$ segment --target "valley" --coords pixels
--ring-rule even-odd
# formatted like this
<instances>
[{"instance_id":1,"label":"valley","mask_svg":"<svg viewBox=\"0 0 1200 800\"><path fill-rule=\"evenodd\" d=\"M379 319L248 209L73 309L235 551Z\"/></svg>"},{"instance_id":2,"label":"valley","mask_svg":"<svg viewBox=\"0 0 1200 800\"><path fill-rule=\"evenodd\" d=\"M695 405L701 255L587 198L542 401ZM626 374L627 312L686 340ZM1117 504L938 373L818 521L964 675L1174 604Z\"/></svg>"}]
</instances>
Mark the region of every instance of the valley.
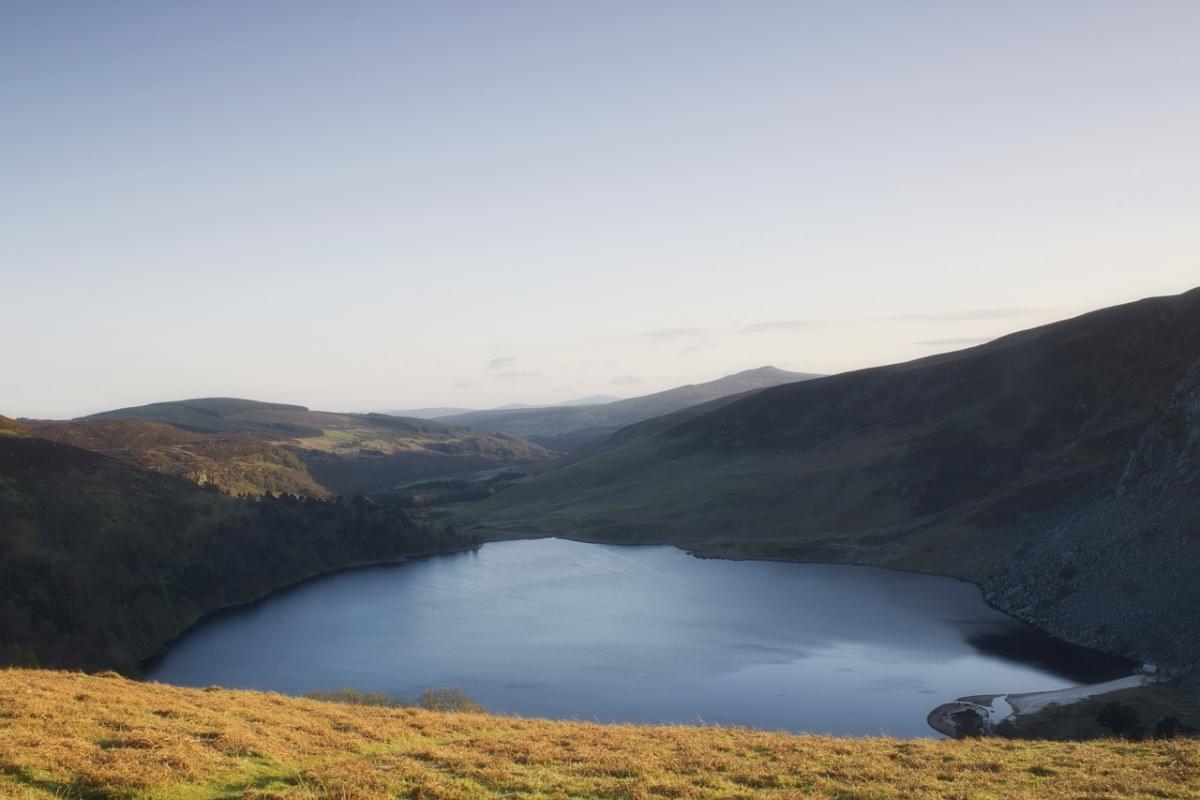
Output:
<instances>
[{"instance_id":1,"label":"valley","mask_svg":"<svg viewBox=\"0 0 1200 800\"><path fill-rule=\"evenodd\" d=\"M928 737L923 716L937 703L997 690L1018 698L1074 684L1125 678L1134 663L1153 662L1164 681L1031 711L995 727L1001 737L1085 738L1192 730L1199 721L1194 705L1197 447L1200 437L1200 290L1112 308L931 359L737 393L644 419L559 456L530 441L434 420L310 411L303 407L222 398L163 403L68 421L0 419L0 661L12 667L107 668L175 683L307 692L341 688L411 697L449 682L499 712L644 723L693 721L860 736L885 731ZM65 762L27 771L24 751L0 748L1 773L32 798L78 768ZM1057 641L983 605L966 582L907 594L897 587L927 578L913 572L961 577L978 585L992 605L1066 641ZM782 560L891 567L881 591L858 571L833 580L829 596L813 594L827 570L867 568L770 564ZM545 669L569 652L602 656L557 675ZM653 669L672 640L685 673ZM393 567L331 572L446 553L465 554ZM134 796L168 784L148 772L129 785ZM143 689L113 677L98 685L132 699ZM147 748L163 748L169 729L146 729ZM757 569L800 571L777 586ZM121 785L108 773L89 773L105 793ZM820 703L802 693L785 701L792 686L820 687ZM537 722L516 734L528 744L551 722ZM697 560L671 549L614 546L670 544L713 560ZM886 623L917 596L923 611ZM928 597L966 592L939 612ZM661 616L679 601L699 618ZM547 547L577 554L565 561L533 552ZM493 661L513 647L534 661ZM449 715L474 731L487 717ZM88 723L71 733L86 752ZM958 620L948 629L933 621L947 612ZM884 628L904 634L887 648ZM266 642L275 662L253 655ZM609 608L604 597L638 598ZM869 597L888 598L872 613ZM654 655L640 670L637 652Z\"/></svg>"}]
</instances>

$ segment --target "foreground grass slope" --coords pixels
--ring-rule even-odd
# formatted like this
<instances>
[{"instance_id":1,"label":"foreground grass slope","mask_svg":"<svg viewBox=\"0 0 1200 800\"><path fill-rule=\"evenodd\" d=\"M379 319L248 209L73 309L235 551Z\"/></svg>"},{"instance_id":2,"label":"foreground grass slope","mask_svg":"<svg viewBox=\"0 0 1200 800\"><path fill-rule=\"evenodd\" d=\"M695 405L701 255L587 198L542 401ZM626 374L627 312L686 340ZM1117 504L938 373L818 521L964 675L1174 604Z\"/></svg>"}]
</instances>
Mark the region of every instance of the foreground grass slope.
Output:
<instances>
[{"instance_id":1,"label":"foreground grass slope","mask_svg":"<svg viewBox=\"0 0 1200 800\"><path fill-rule=\"evenodd\" d=\"M213 798L599 798L1107 798L1130 797L1185 798L1200 796L1200 741L1176 740L1134 743L1115 740L1087 743L1017 742L997 739L966 741L843 739L707 727L646 727L519 719L478 714L364 707L221 689L195 690L140 683L111 675L94 676L50 671L0 670L0 797L30 800L49 798L156 798L161 800Z\"/></svg>"}]
</instances>

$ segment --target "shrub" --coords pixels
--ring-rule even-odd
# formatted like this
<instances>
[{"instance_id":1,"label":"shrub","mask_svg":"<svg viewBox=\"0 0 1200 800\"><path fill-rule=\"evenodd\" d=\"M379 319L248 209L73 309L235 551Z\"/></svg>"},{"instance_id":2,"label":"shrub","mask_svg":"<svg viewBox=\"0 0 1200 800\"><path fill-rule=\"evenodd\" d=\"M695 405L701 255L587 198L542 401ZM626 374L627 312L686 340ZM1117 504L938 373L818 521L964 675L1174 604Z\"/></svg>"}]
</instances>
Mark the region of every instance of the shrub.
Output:
<instances>
[{"instance_id":1,"label":"shrub","mask_svg":"<svg viewBox=\"0 0 1200 800\"><path fill-rule=\"evenodd\" d=\"M343 689L335 691L316 691L305 693L304 698L321 701L356 705L386 707L406 707L410 704L403 698L395 697L383 692L362 692L350 689Z\"/></svg>"},{"instance_id":2,"label":"shrub","mask_svg":"<svg viewBox=\"0 0 1200 800\"><path fill-rule=\"evenodd\" d=\"M439 689L423 692L418 699L418 705L422 708L435 711L450 712L485 713L487 709L479 703L460 690L454 689Z\"/></svg>"},{"instance_id":3,"label":"shrub","mask_svg":"<svg viewBox=\"0 0 1200 800\"><path fill-rule=\"evenodd\" d=\"M1114 734L1125 738L1136 739L1143 738L1145 734L1138 712L1133 706L1116 702L1111 702L1104 706L1096 719L1099 724L1111 730Z\"/></svg>"}]
</instances>

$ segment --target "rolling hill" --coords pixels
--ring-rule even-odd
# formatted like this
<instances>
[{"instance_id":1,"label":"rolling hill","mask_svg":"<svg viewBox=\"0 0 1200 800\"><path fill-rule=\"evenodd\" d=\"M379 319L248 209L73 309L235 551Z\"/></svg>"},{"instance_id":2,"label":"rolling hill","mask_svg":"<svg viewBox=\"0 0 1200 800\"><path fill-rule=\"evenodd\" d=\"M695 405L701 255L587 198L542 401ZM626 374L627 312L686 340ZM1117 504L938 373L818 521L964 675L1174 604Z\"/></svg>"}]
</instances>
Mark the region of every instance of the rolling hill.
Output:
<instances>
[{"instance_id":1,"label":"rolling hill","mask_svg":"<svg viewBox=\"0 0 1200 800\"><path fill-rule=\"evenodd\" d=\"M400 510L380 507L360 499L349 502L286 497L255 500L236 498L90 451L29 435L0 437L0 594L0 663L83 668L115 668L131 672L205 612L258 598L272 589L324 572L360 563L395 560L412 553L460 549L471 543L461 536L412 523Z\"/></svg>"},{"instance_id":2,"label":"rolling hill","mask_svg":"<svg viewBox=\"0 0 1200 800\"><path fill-rule=\"evenodd\" d=\"M102 412L86 416L82 420L142 420L166 423L182 430L207 433L262 431L270 433L280 432L303 435L319 430L292 424L270 415L291 412L309 412L306 407L292 404L270 403L234 398L199 398L189 400L160 402Z\"/></svg>"},{"instance_id":3,"label":"rolling hill","mask_svg":"<svg viewBox=\"0 0 1200 800\"><path fill-rule=\"evenodd\" d=\"M789 372L772 367L763 367L730 375L707 383L683 386L645 396L598 404L474 412L441 418L445 422L469 426L478 430L515 435L559 452L571 452L591 442L603 439L621 428L654 417L726 397L781 384L807 380L818 376L809 374Z\"/></svg>"},{"instance_id":4,"label":"rolling hill","mask_svg":"<svg viewBox=\"0 0 1200 800\"><path fill-rule=\"evenodd\" d=\"M344 414L312 411L302 406L223 398L210 398L153 404L101 413L72 421L28 421L24 424L45 438L99 452L201 484L211 483L235 494L287 493L318 497L361 494L387 489L400 483L505 466L536 463L551 457L543 448L511 436L486 433L435 421L396 417L380 414Z\"/></svg>"},{"instance_id":5,"label":"rolling hill","mask_svg":"<svg viewBox=\"0 0 1200 800\"><path fill-rule=\"evenodd\" d=\"M1200 573L1200 503L1196 499L1200 342L1200 289L1182 295L1144 300L1019 333L961 352L776 387L714 408L651 421L619 433L581 457L460 512L466 520L502 535L556 535L620 542L668 542L715 556L856 562L956 575L981 583L1003 607L1061 636L1107 650L1179 666L1200 658L1197 643ZM1149 476L1133 486L1130 470Z\"/></svg>"}]
</instances>

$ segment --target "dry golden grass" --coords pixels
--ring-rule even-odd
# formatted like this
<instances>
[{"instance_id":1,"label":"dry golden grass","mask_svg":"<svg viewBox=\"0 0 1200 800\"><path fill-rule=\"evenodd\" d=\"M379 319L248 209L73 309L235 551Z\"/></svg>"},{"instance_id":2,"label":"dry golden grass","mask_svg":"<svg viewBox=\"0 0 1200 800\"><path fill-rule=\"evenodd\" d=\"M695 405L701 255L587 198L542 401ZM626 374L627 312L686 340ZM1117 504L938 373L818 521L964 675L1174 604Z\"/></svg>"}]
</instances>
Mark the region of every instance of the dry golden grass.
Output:
<instances>
[{"instance_id":1,"label":"dry golden grass","mask_svg":"<svg viewBox=\"0 0 1200 800\"><path fill-rule=\"evenodd\" d=\"M1025 798L1200 797L1200 741L1057 743L998 740L956 741L829 738L721 728L617 726L345 705L252 692L183 689L119 678L46 671L0 670L0 798L156 798L167 800L210 798L472 798L495 797L572 798Z\"/></svg>"}]
</instances>

